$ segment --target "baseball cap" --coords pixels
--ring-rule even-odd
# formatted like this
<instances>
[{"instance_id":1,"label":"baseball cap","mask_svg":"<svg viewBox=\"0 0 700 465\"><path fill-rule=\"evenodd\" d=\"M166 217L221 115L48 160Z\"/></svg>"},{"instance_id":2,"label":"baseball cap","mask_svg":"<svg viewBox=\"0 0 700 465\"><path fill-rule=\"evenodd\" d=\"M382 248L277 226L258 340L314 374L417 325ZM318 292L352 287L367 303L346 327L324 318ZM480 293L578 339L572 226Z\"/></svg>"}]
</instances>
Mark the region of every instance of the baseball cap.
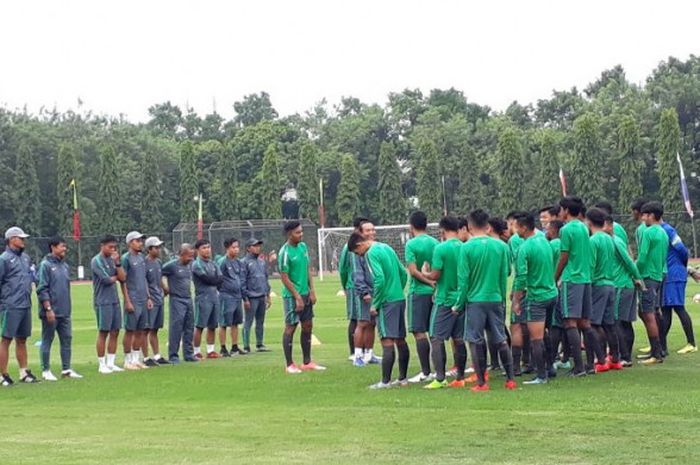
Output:
<instances>
[{"instance_id":1,"label":"baseball cap","mask_svg":"<svg viewBox=\"0 0 700 465\"><path fill-rule=\"evenodd\" d=\"M155 236L152 236L147 238L145 242L145 246L146 248L153 247L157 247L161 246L164 242L159 239L159 238Z\"/></svg>"},{"instance_id":2,"label":"baseball cap","mask_svg":"<svg viewBox=\"0 0 700 465\"><path fill-rule=\"evenodd\" d=\"M7 240L13 237L27 238L30 236L24 232L21 228L14 226L5 231L5 239Z\"/></svg>"},{"instance_id":3,"label":"baseball cap","mask_svg":"<svg viewBox=\"0 0 700 465\"><path fill-rule=\"evenodd\" d=\"M251 238L246 241L246 247L255 246L253 245L263 244L263 241L259 239Z\"/></svg>"},{"instance_id":4,"label":"baseball cap","mask_svg":"<svg viewBox=\"0 0 700 465\"><path fill-rule=\"evenodd\" d=\"M146 236L137 231L132 231L127 234L126 239L126 243L128 244L132 241L136 239L142 239L146 237Z\"/></svg>"}]
</instances>

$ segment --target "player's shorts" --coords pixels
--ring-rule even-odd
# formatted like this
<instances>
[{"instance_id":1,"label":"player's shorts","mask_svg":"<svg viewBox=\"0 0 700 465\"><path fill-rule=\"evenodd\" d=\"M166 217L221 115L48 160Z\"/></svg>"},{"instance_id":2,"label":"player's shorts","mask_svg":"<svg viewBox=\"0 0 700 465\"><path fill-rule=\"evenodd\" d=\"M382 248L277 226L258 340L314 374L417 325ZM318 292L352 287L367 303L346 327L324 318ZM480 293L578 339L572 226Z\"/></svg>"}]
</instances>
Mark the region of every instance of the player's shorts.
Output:
<instances>
[{"instance_id":1,"label":"player's shorts","mask_svg":"<svg viewBox=\"0 0 700 465\"><path fill-rule=\"evenodd\" d=\"M522 308L521 315L524 315L525 321L529 323L540 322L545 324L549 316L553 315L556 305L557 299L553 298L545 301L531 301L527 299L521 307Z\"/></svg>"},{"instance_id":2,"label":"player's shorts","mask_svg":"<svg viewBox=\"0 0 700 465\"><path fill-rule=\"evenodd\" d=\"M457 316L452 310L451 306L436 305L432 312L429 332L431 337L444 341L450 338L454 340L462 340L464 336L465 312L460 312Z\"/></svg>"},{"instance_id":3,"label":"player's shorts","mask_svg":"<svg viewBox=\"0 0 700 465\"><path fill-rule=\"evenodd\" d=\"M351 319L358 321L374 321L375 318L370 315L371 302L365 302L361 295L354 293L352 315Z\"/></svg>"},{"instance_id":4,"label":"player's shorts","mask_svg":"<svg viewBox=\"0 0 700 465\"><path fill-rule=\"evenodd\" d=\"M662 301L662 306L666 307L681 306L685 305L685 294L687 281L673 281L675 282L664 281L663 286L663 292L661 297Z\"/></svg>"},{"instance_id":5,"label":"player's shorts","mask_svg":"<svg viewBox=\"0 0 700 465\"><path fill-rule=\"evenodd\" d=\"M133 303L134 311L129 313L125 308L124 311L124 329L128 331L139 331L147 329L148 323L148 317L147 313L148 311L145 303Z\"/></svg>"},{"instance_id":6,"label":"player's shorts","mask_svg":"<svg viewBox=\"0 0 700 465\"><path fill-rule=\"evenodd\" d=\"M606 325L610 325L614 324L615 290L614 286L592 286L591 296L592 294L591 324L599 326L604 324Z\"/></svg>"},{"instance_id":7,"label":"player's shorts","mask_svg":"<svg viewBox=\"0 0 700 465\"><path fill-rule=\"evenodd\" d=\"M356 299L358 299L358 295L354 291L354 289L345 289L346 301L346 316L348 320L356 320L355 311Z\"/></svg>"},{"instance_id":8,"label":"player's shorts","mask_svg":"<svg viewBox=\"0 0 700 465\"><path fill-rule=\"evenodd\" d=\"M619 321L632 322L636 321L637 317L637 291L633 288L616 288L615 291L614 314L615 320Z\"/></svg>"},{"instance_id":9,"label":"player's shorts","mask_svg":"<svg viewBox=\"0 0 700 465\"><path fill-rule=\"evenodd\" d=\"M496 302L477 302L473 303L468 303L466 307L466 317L464 339L471 343L484 343L484 331L488 330L492 339L490 343L495 344L499 344L506 340L505 327L505 314L502 303Z\"/></svg>"},{"instance_id":10,"label":"player's shorts","mask_svg":"<svg viewBox=\"0 0 700 465\"><path fill-rule=\"evenodd\" d=\"M205 297L203 298L195 296L195 301L194 305L195 309L195 327L201 329L205 328L212 329L216 329L218 322L218 299L216 299Z\"/></svg>"},{"instance_id":11,"label":"player's shorts","mask_svg":"<svg viewBox=\"0 0 700 465\"><path fill-rule=\"evenodd\" d=\"M292 297L283 297L283 303L284 317L286 325L295 325L299 323L312 320L314 316L313 308L308 295L301 295L304 305L303 309L299 312L296 311L296 300Z\"/></svg>"},{"instance_id":12,"label":"player's shorts","mask_svg":"<svg viewBox=\"0 0 700 465\"><path fill-rule=\"evenodd\" d=\"M407 301L407 309L408 331L413 333L418 332L428 332L429 328L431 312L433 307L433 298L432 294L425 295L415 294L409 294Z\"/></svg>"},{"instance_id":13,"label":"player's shorts","mask_svg":"<svg viewBox=\"0 0 700 465\"><path fill-rule=\"evenodd\" d=\"M0 326L2 337L7 338L27 338L31 336L32 327L31 314L31 308L17 309L5 308L0 314Z\"/></svg>"},{"instance_id":14,"label":"player's shorts","mask_svg":"<svg viewBox=\"0 0 700 465\"><path fill-rule=\"evenodd\" d=\"M591 284L583 284L566 282L562 282L560 296L562 315L564 319L590 319L592 301L591 288Z\"/></svg>"},{"instance_id":15,"label":"player's shorts","mask_svg":"<svg viewBox=\"0 0 700 465\"><path fill-rule=\"evenodd\" d=\"M526 324L527 320L526 315L524 311L521 311L521 315L517 315L512 309L512 301L511 299L510 319L510 323L511 325L520 324ZM524 300L522 304L526 303ZM524 306L521 307L524 308Z\"/></svg>"},{"instance_id":16,"label":"player's shorts","mask_svg":"<svg viewBox=\"0 0 700 465\"><path fill-rule=\"evenodd\" d=\"M243 323L243 311L242 300L228 295L221 294L219 304L219 320L218 322L220 327L228 327L240 325Z\"/></svg>"},{"instance_id":17,"label":"player's shorts","mask_svg":"<svg viewBox=\"0 0 700 465\"><path fill-rule=\"evenodd\" d=\"M400 300L398 301L388 302L384 303L378 311L377 326L380 338L401 339L406 337L406 323L405 319L406 307L406 300Z\"/></svg>"},{"instance_id":18,"label":"player's shorts","mask_svg":"<svg viewBox=\"0 0 700 465\"><path fill-rule=\"evenodd\" d=\"M98 331L117 331L121 329L122 321L120 303L115 303L111 304L95 305L95 309L97 324Z\"/></svg>"},{"instance_id":19,"label":"player's shorts","mask_svg":"<svg viewBox=\"0 0 700 465\"><path fill-rule=\"evenodd\" d=\"M660 290L661 286L661 282L656 280L648 279L644 279L644 282L647 289L641 292L641 305L640 309L642 313L654 312L658 304L658 294Z\"/></svg>"},{"instance_id":20,"label":"player's shorts","mask_svg":"<svg viewBox=\"0 0 700 465\"><path fill-rule=\"evenodd\" d=\"M159 304L154 304L153 308L147 311L147 329L151 330L155 330L162 329L164 325L164 314L163 303Z\"/></svg>"}]
</instances>

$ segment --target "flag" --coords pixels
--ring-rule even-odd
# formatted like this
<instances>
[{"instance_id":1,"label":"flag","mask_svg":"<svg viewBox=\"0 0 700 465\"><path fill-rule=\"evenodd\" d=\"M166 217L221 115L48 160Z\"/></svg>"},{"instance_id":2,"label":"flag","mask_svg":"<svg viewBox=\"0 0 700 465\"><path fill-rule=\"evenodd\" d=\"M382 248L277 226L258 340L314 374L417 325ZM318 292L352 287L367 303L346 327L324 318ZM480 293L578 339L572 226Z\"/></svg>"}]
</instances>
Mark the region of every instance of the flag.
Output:
<instances>
[{"instance_id":1,"label":"flag","mask_svg":"<svg viewBox=\"0 0 700 465\"><path fill-rule=\"evenodd\" d=\"M72 188L73 192L73 240L77 242L80 241L81 236L80 223L80 214L78 206L77 192L77 188L75 180L73 178L69 186Z\"/></svg>"},{"instance_id":2,"label":"flag","mask_svg":"<svg viewBox=\"0 0 700 465\"><path fill-rule=\"evenodd\" d=\"M560 167L559 173L559 177L563 196L567 196L567 189L565 176L562 168Z\"/></svg>"},{"instance_id":3,"label":"flag","mask_svg":"<svg viewBox=\"0 0 700 465\"><path fill-rule=\"evenodd\" d=\"M197 232L197 240L202 240L203 238L203 218L202 203L203 199L202 198L202 194L200 193L198 197L198 209Z\"/></svg>"},{"instance_id":4,"label":"flag","mask_svg":"<svg viewBox=\"0 0 700 465\"><path fill-rule=\"evenodd\" d=\"M679 165L680 175L681 191L686 210L691 218L694 216L689 196L686 180L682 163L679 152L677 152L677 160Z\"/></svg>"},{"instance_id":5,"label":"flag","mask_svg":"<svg viewBox=\"0 0 700 465\"><path fill-rule=\"evenodd\" d=\"M324 195L323 180L321 177L319 180L319 192L320 196L319 211L319 222L322 228L325 227L325 216L324 199Z\"/></svg>"}]
</instances>

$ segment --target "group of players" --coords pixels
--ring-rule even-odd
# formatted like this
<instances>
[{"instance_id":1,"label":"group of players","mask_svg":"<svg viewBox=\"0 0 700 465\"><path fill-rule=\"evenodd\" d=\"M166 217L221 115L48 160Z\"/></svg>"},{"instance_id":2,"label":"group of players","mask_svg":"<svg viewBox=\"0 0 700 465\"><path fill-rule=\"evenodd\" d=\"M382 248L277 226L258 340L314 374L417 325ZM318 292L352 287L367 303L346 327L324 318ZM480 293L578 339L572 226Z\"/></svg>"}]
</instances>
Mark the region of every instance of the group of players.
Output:
<instances>
[{"instance_id":1,"label":"group of players","mask_svg":"<svg viewBox=\"0 0 700 465\"><path fill-rule=\"evenodd\" d=\"M470 386L473 391L489 390L489 353L491 368L503 370L506 390L516 388L515 376L534 372L534 377L522 384L544 384L557 375L557 368L569 368L568 376L579 377L633 366L634 322L638 314L644 323L650 345L637 356L641 365L661 364L667 354L666 339L674 310L680 318L689 343L679 353L697 352L689 316L684 307L688 252L674 228L663 221L663 206L658 202L637 201L632 207L632 215L640 223L636 231L637 257L633 260L625 229L613 220L611 204L602 201L588 210L579 197L566 196L557 205L540 209L538 230L534 213L513 211L504 220L490 216L482 210L474 210L465 218L446 216L439 221L441 242L427 234L427 215L417 211L409 217L411 238L405 245L405 268L391 246L376 241L374 225L364 217L355 220L355 230L340 255L339 270L346 298L349 323L348 337L353 365L360 367L380 360L371 353L375 326L383 347L381 380L369 388L378 389L424 382L427 389ZM414 335L421 372L409 379L408 375L410 353L406 340L407 328ZM448 372L445 343L450 338L455 366ZM392 371L398 353L399 378L392 382ZM509 331L506 325L506 302L511 304ZM471 367L467 369L467 345L471 356ZM513 277L511 288L506 288L509 276ZM448 384L446 378L449 374L456 378ZM403 292L409 279L408 296ZM587 356L584 364L582 344Z\"/></svg>"}]
</instances>

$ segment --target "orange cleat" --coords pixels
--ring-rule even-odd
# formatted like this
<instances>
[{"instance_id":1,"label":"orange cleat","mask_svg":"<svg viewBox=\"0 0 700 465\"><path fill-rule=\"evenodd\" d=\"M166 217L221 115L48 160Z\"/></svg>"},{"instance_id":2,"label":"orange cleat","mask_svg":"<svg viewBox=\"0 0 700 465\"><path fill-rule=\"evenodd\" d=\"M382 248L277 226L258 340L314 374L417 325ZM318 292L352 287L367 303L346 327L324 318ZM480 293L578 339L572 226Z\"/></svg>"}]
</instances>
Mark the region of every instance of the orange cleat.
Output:
<instances>
[{"instance_id":1,"label":"orange cleat","mask_svg":"<svg viewBox=\"0 0 700 465\"><path fill-rule=\"evenodd\" d=\"M515 390L517 387L517 383L513 380L507 380L505 384L505 389L510 390Z\"/></svg>"},{"instance_id":2,"label":"orange cleat","mask_svg":"<svg viewBox=\"0 0 700 465\"><path fill-rule=\"evenodd\" d=\"M609 368L608 364L604 364L596 363L594 368L596 373L601 373L606 372L610 369Z\"/></svg>"},{"instance_id":3,"label":"orange cleat","mask_svg":"<svg viewBox=\"0 0 700 465\"><path fill-rule=\"evenodd\" d=\"M472 384L477 382L478 378L476 373L472 373L465 381L468 383ZM484 376L485 382L489 382L489 373L488 371L484 373Z\"/></svg>"},{"instance_id":4,"label":"orange cleat","mask_svg":"<svg viewBox=\"0 0 700 465\"><path fill-rule=\"evenodd\" d=\"M193 356L196 358L200 360L204 358L203 357L201 353L197 353Z\"/></svg>"},{"instance_id":5,"label":"orange cleat","mask_svg":"<svg viewBox=\"0 0 700 465\"><path fill-rule=\"evenodd\" d=\"M465 386L465 381L463 380L454 380L448 384L448 387L455 388L464 388Z\"/></svg>"},{"instance_id":6,"label":"orange cleat","mask_svg":"<svg viewBox=\"0 0 700 465\"><path fill-rule=\"evenodd\" d=\"M471 386L471 391L474 392L478 392L489 391L490 389L488 384L478 385L478 384L472 387Z\"/></svg>"},{"instance_id":7,"label":"orange cleat","mask_svg":"<svg viewBox=\"0 0 700 465\"><path fill-rule=\"evenodd\" d=\"M326 370L326 367L319 365L312 361L307 364L302 364L300 368L301 368L302 371L322 371Z\"/></svg>"},{"instance_id":8,"label":"orange cleat","mask_svg":"<svg viewBox=\"0 0 700 465\"><path fill-rule=\"evenodd\" d=\"M620 361L616 362L609 361L607 364L608 371L609 370L622 370L623 368L623 366L621 362Z\"/></svg>"},{"instance_id":9,"label":"orange cleat","mask_svg":"<svg viewBox=\"0 0 700 465\"><path fill-rule=\"evenodd\" d=\"M214 351L215 352L210 352L208 353L206 358L209 359L216 359L221 358L220 354L219 353Z\"/></svg>"}]
</instances>

